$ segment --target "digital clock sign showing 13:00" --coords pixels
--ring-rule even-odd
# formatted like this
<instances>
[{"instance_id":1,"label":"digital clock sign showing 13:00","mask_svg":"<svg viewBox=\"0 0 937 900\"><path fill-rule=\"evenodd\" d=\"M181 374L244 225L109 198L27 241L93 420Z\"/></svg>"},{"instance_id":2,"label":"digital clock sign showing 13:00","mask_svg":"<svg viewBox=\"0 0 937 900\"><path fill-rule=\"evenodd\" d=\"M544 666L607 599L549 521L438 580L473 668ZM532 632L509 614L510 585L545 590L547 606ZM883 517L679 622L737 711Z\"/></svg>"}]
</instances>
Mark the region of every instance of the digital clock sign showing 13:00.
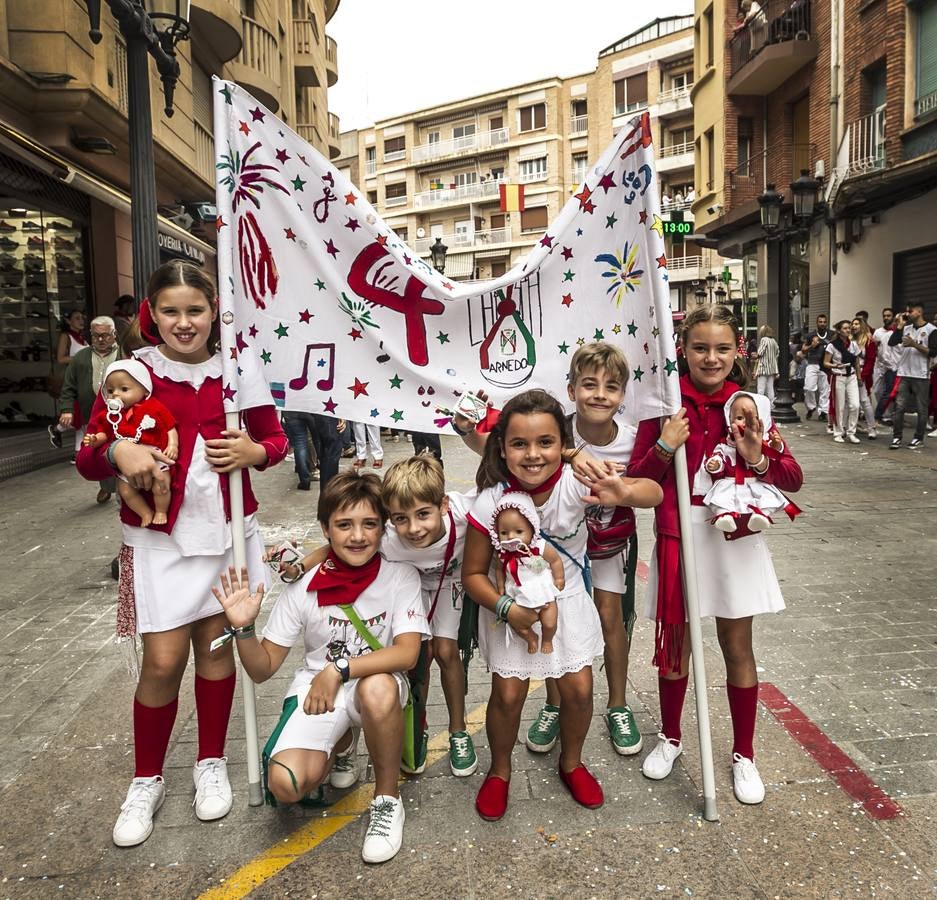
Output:
<instances>
[{"instance_id":1,"label":"digital clock sign showing 13:00","mask_svg":"<svg viewBox=\"0 0 937 900\"><path fill-rule=\"evenodd\" d=\"M693 223L680 221L662 221L664 234L677 235L686 235L692 233L693 229Z\"/></svg>"}]
</instances>

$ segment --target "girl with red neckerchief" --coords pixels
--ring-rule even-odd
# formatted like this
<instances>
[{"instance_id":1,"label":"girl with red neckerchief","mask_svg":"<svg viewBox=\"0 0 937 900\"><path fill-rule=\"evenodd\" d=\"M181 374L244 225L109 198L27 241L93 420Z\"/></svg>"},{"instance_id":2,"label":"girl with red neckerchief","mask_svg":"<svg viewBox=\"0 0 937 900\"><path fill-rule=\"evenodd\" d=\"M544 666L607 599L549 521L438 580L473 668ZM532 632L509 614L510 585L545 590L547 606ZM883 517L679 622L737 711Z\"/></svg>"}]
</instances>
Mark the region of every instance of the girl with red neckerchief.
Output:
<instances>
[{"instance_id":1,"label":"girl with red neckerchief","mask_svg":"<svg viewBox=\"0 0 937 900\"><path fill-rule=\"evenodd\" d=\"M748 383L748 375L738 357L739 328L729 308L718 305L696 308L684 321L682 333L687 371L681 378L683 408L662 426L651 419L640 424L628 474L656 479L664 489L664 502L655 510L656 538L646 593L648 616L657 620L654 663L657 667L662 725L658 743L642 764L645 776L659 780L670 774L675 760L682 752L681 717L688 679L690 646L685 631L685 612L680 563L680 535L673 456L677 446L687 444L687 470L692 480L725 434L724 406L730 396ZM742 803L761 803L765 789L754 763L753 743L758 693L757 675L752 645L753 615L783 610L784 603L767 546L759 533L730 542L708 523L710 514L691 483L691 512L698 570L701 615L715 615L718 638L726 664L728 700L733 724L733 781L736 798ZM801 469L784 442L778 451L765 443L765 423L750 411L744 427L732 424L737 454L760 480L785 492L797 492L804 481Z\"/></svg>"},{"instance_id":2,"label":"girl with red neckerchief","mask_svg":"<svg viewBox=\"0 0 937 900\"><path fill-rule=\"evenodd\" d=\"M153 506L153 496L171 491L166 523L144 527L139 515L123 504L120 515L123 531L118 592L118 638L141 634L144 652L133 707L135 774L113 831L114 844L124 847L143 843L153 831L153 817L165 798L163 766L177 711L179 690L191 649L195 662L195 690L199 743L193 775L196 817L206 822L225 816L233 803L223 750L235 688L234 658L230 642L213 652L210 644L224 634L225 616L211 589L232 563L228 472L249 467L261 470L284 459L288 445L268 389L245 353L238 362L245 370L239 389L244 429L227 429L222 398L222 369L219 349L215 284L198 267L177 261L160 266L149 279L148 298L140 309L141 330L152 342L133 354L151 378L152 396L172 412L178 433L178 454L172 459L144 444L118 438L101 448L83 446L77 458L78 472L92 481L120 475ZM265 579L262 542L256 517L257 504L245 471L243 487L248 566L253 584ZM103 410L103 399L98 395L91 417Z\"/></svg>"},{"instance_id":3,"label":"girl with red neckerchief","mask_svg":"<svg viewBox=\"0 0 937 900\"><path fill-rule=\"evenodd\" d=\"M662 500L660 487L647 479L623 478L614 473L593 482L581 481L561 458L561 450L572 445L570 426L560 402L543 390L530 390L508 401L488 438L476 478L479 494L469 514L462 573L464 588L480 607L478 631L481 651L493 676L486 718L492 765L476 799L476 809L485 820L500 820L507 808L512 755L530 678L555 678L561 695L559 776L576 801L590 809L604 804L603 789L582 763L581 751L592 718L592 662L604 650L600 620L584 579L588 531L585 521L585 503L651 508ZM564 563L565 587L557 598L558 624L551 654L528 654L528 635L538 619L537 611L520 606L497 590L492 572L494 553L487 526L500 499L508 490L529 493L540 517L542 537L557 550Z\"/></svg>"}]
</instances>

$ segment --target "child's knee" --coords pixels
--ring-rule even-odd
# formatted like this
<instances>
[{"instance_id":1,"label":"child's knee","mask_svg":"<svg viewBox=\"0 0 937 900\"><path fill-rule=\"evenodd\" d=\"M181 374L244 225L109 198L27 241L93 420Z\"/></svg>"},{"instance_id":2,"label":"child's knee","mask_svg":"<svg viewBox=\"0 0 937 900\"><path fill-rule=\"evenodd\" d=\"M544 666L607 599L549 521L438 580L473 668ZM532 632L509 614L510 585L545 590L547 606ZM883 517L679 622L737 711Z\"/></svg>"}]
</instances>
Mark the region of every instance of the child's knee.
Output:
<instances>
[{"instance_id":1,"label":"child's knee","mask_svg":"<svg viewBox=\"0 0 937 900\"><path fill-rule=\"evenodd\" d=\"M434 638L432 643L433 655L439 664L441 668L448 668L454 665L461 665L461 659L456 641L446 638Z\"/></svg>"},{"instance_id":2,"label":"child's knee","mask_svg":"<svg viewBox=\"0 0 937 900\"><path fill-rule=\"evenodd\" d=\"M400 697L398 684L395 678L390 674L382 673L365 677L360 680L356 692L356 700L359 711L382 717L400 710Z\"/></svg>"},{"instance_id":3,"label":"child's knee","mask_svg":"<svg viewBox=\"0 0 937 900\"><path fill-rule=\"evenodd\" d=\"M281 764L273 764L268 767L267 787L278 803L288 804L297 802L303 797L302 786L297 778L295 784L289 769Z\"/></svg>"}]
</instances>

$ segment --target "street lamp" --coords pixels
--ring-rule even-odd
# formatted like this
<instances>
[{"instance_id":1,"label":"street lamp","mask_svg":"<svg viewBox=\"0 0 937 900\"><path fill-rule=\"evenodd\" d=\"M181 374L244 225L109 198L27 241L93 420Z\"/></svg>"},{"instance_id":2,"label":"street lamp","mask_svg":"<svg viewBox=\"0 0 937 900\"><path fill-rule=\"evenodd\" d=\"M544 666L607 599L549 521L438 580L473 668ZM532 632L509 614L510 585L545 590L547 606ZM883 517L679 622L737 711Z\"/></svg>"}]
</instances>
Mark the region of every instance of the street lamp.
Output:
<instances>
[{"instance_id":1,"label":"street lamp","mask_svg":"<svg viewBox=\"0 0 937 900\"><path fill-rule=\"evenodd\" d=\"M436 237L435 242L430 248L430 253L434 267L440 274L444 274L445 268L446 256L448 249L447 245L443 244L441 237Z\"/></svg>"},{"instance_id":2,"label":"street lamp","mask_svg":"<svg viewBox=\"0 0 937 900\"><path fill-rule=\"evenodd\" d=\"M715 291L716 302L720 304L724 304L727 294L725 287L721 284Z\"/></svg>"},{"instance_id":3,"label":"street lamp","mask_svg":"<svg viewBox=\"0 0 937 900\"><path fill-rule=\"evenodd\" d=\"M128 127L130 158L131 227L132 234L134 287L138 298L144 295L147 279L159 264L155 172L147 53L154 58L163 85L165 114L170 118L173 113L173 95L180 73L180 68L175 52L176 45L189 37L190 0L148 0L149 12L144 5L144 0L105 0L116 20L127 47ZM101 0L87 0L90 39L95 45L101 41Z\"/></svg>"},{"instance_id":4,"label":"street lamp","mask_svg":"<svg viewBox=\"0 0 937 900\"><path fill-rule=\"evenodd\" d=\"M706 284L709 292L710 302L712 299L713 290L717 280L717 276L710 270L707 274L706 279Z\"/></svg>"},{"instance_id":5,"label":"street lamp","mask_svg":"<svg viewBox=\"0 0 937 900\"><path fill-rule=\"evenodd\" d=\"M705 302L707 297L707 292L705 288L700 284L694 292L697 304L701 304Z\"/></svg>"},{"instance_id":6,"label":"street lamp","mask_svg":"<svg viewBox=\"0 0 937 900\"><path fill-rule=\"evenodd\" d=\"M779 351L779 372L776 385L773 418L780 423L795 423L801 421L793 406L793 396L790 384L790 241L803 237L817 214L822 212L817 201L821 182L810 176L809 170L802 170L798 179L790 185L793 200L792 205L785 208L784 200L773 184L768 184L765 190L758 198L761 215L761 223L767 242L776 242L779 248L777 289L779 306L777 324Z\"/></svg>"}]
</instances>

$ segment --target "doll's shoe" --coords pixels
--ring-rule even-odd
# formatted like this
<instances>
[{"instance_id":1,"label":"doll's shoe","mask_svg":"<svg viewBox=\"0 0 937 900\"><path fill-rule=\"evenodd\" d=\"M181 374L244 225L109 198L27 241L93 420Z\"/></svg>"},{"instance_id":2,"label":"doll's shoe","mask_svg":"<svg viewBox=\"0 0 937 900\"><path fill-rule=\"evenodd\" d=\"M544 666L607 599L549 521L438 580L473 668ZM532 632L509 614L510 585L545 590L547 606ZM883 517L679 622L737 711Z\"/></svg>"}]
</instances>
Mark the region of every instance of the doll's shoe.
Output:
<instances>
[{"instance_id":1,"label":"doll's shoe","mask_svg":"<svg viewBox=\"0 0 937 900\"><path fill-rule=\"evenodd\" d=\"M498 821L505 815L508 804L509 782L497 776L489 775L485 780L476 797L476 809L479 815L487 821Z\"/></svg>"},{"instance_id":2,"label":"doll's shoe","mask_svg":"<svg viewBox=\"0 0 937 900\"><path fill-rule=\"evenodd\" d=\"M749 519L748 527L751 532L759 532L770 527L772 523L766 516L758 513L752 513Z\"/></svg>"},{"instance_id":3,"label":"doll's shoe","mask_svg":"<svg viewBox=\"0 0 937 900\"><path fill-rule=\"evenodd\" d=\"M734 517L727 513L719 516L714 520L713 525L715 528L725 533L734 533L737 529L737 525Z\"/></svg>"}]
</instances>

